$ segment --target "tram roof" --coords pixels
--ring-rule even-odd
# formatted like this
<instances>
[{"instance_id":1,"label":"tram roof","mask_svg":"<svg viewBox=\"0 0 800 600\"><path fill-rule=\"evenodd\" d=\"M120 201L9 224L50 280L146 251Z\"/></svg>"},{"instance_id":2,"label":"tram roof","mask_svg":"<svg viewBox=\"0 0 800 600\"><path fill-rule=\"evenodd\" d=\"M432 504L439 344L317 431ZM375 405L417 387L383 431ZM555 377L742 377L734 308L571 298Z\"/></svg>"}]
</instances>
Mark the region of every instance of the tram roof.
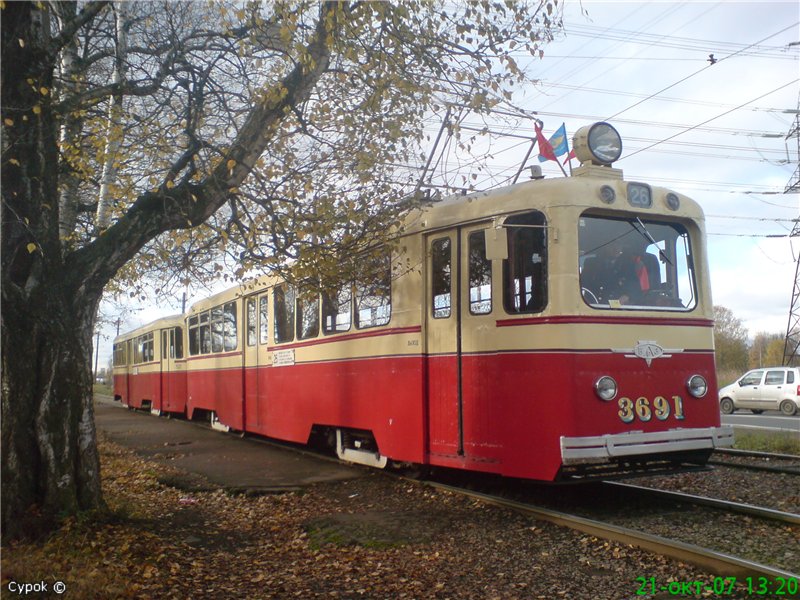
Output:
<instances>
[{"instance_id":1,"label":"tram roof","mask_svg":"<svg viewBox=\"0 0 800 600\"><path fill-rule=\"evenodd\" d=\"M532 180L491 190L447 197L412 212L406 220L406 234L414 233L484 220L493 217L532 209L546 211L551 208L571 206L583 209L595 209L642 217L688 218L696 220L704 220L703 212L699 204L689 197L668 188L648 185L652 192L652 208L640 208L632 206L626 201L627 187L630 183L646 183L623 180L621 170L601 167L593 167L577 175L547 179ZM600 189L604 186L611 186L617 194L617 201L611 205L600 199ZM666 196L671 193L676 195L680 201L680 208L676 210L668 209L665 203ZM568 198L576 199L569 203Z\"/></svg>"},{"instance_id":2,"label":"tram roof","mask_svg":"<svg viewBox=\"0 0 800 600\"><path fill-rule=\"evenodd\" d=\"M283 283L283 280L274 276L264 276L247 280L215 294L211 296L200 300L191 305L185 316L190 316L208 309L237 299L243 296L258 292L272 286Z\"/></svg>"},{"instance_id":3,"label":"tram roof","mask_svg":"<svg viewBox=\"0 0 800 600\"><path fill-rule=\"evenodd\" d=\"M160 329L178 326L183 324L184 318L184 314L175 314L160 318L125 333L121 334L114 339L114 343L118 343L141 335L153 331Z\"/></svg>"}]
</instances>

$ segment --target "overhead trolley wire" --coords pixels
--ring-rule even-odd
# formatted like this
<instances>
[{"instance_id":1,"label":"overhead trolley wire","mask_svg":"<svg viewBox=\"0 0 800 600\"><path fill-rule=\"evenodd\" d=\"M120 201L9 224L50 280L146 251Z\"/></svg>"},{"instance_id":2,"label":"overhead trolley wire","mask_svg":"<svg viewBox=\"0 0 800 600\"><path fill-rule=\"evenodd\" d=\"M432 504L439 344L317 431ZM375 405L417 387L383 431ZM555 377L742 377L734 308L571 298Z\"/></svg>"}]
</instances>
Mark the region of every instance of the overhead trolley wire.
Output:
<instances>
[{"instance_id":1,"label":"overhead trolley wire","mask_svg":"<svg viewBox=\"0 0 800 600\"><path fill-rule=\"evenodd\" d=\"M770 35L763 39L727 56L717 59L713 62L677 81L624 109L605 119L610 120L645 102L650 99L660 95L663 92L674 87L714 66L719 63L734 57L748 49L791 29L796 29L800 22L796 22L788 27ZM749 104L753 101L744 104ZM765 96L761 96L757 99Z\"/></svg>"},{"instance_id":2,"label":"overhead trolley wire","mask_svg":"<svg viewBox=\"0 0 800 600\"><path fill-rule=\"evenodd\" d=\"M621 158L627 158L666 142L687 132L695 129L699 127L733 112L746 105L768 96L800 81L800 79L796 79L742 104L729 110L723 112L694 126L685 129L671 136L628 154Z\"/></svg>"}]
</instances>

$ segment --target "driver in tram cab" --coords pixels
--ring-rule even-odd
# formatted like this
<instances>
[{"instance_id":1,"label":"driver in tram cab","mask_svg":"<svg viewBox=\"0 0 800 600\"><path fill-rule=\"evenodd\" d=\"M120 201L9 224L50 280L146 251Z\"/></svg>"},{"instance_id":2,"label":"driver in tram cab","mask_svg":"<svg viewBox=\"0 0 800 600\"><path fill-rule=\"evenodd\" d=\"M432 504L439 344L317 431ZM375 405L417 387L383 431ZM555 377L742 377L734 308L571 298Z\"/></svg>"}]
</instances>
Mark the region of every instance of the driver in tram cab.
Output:
<instances>
[{"instance_id":1,"label":"driver in tram cab","mask_svg":"<svg viewBox=\"0 0 800 600\"><path fill-rule=\"evenodd\" d=\"M581 287L589 290L596 296L599 303L627 305L647 305L647 293L660 287L660 271L657 258L645 250L650 243L644 238L636 234L630 234L612 241L599 249L596 257L587 258L581 272Z\"/></svg>"}]
</instances>

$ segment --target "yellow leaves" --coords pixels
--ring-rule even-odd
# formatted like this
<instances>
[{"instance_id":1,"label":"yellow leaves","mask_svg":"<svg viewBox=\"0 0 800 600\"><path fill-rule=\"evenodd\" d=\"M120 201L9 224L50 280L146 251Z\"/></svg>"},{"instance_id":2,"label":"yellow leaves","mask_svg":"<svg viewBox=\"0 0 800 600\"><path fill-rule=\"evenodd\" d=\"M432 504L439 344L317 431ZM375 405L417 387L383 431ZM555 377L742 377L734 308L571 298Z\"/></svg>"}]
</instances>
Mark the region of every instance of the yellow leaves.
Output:
<instances>
[{"instance_id":1,"label":"yellow leaves","mask_svg":"<svg viewBox=\"0 0 800 600\"><path fill-rule=\"evenodd\" d=\"M232 174L233 170L236 165L236 161L232 159L231 159L227 161L226 165L230 174Z\"/></svg>"},{"instance_id":2,"label":"yellow leaves","mask_svg":"<svg viewBox=\"0 0 800 600\"><path fill-rule=\"evenodd\" d=\"M33 253L37 250L38 246L34 243L33 244L32 242L27 244L26 248L29 254Z\"/></svg>"},{"instance_id":3,"label":"yellow leaves","mask_svg":"<svg viewBox=\"0 0 800 600\"><path fill-rule=\"evenodd\" d=\"M8 160L9 163L16 166L21 166L19 161L16 159L13 158Z\"/></svg>"},{"instance_id":4,"label":"yellow leaves","mask_svg":"<svg viewBox=\"0 0 800 600\"><path fill-rule=\"evenodd\" d=\"M32 112L36 115L40 115L42 111L41 106L37 104L32 108Z\"/></svg>"},{"instance_id":5,"label":"yellow leaves","mask_svg":"<svg viewBox=\"0 0 800 600\"><path fill-rule=\"evenodd\" d=\"M11 127L15 124L14 123L13 119L9 118L5 118L4 121L3 121L6 126Z\"/></svg>"}]
</instances>

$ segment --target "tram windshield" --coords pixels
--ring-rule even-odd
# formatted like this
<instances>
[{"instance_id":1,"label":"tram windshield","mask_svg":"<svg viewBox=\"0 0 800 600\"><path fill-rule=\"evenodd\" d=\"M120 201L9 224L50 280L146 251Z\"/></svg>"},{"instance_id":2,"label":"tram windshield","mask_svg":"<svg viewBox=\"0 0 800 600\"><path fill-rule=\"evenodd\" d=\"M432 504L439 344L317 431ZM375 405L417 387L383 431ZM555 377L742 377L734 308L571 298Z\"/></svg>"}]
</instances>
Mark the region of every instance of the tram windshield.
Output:
<instances>
[{"instance_id":1,"label":"tram windshield","mask_svg":"<svg viewBox=\"0 0 800 600\"><path fill-rule=\"evenodd\" d=\"M584 214L579 220L579 262L581 295L585 303L596 309L628 309L683 311L693 310L697 302L693 260L688 232L680 224L643 220L639 218L615 218Z\"/></svg>"}]
</instances>

